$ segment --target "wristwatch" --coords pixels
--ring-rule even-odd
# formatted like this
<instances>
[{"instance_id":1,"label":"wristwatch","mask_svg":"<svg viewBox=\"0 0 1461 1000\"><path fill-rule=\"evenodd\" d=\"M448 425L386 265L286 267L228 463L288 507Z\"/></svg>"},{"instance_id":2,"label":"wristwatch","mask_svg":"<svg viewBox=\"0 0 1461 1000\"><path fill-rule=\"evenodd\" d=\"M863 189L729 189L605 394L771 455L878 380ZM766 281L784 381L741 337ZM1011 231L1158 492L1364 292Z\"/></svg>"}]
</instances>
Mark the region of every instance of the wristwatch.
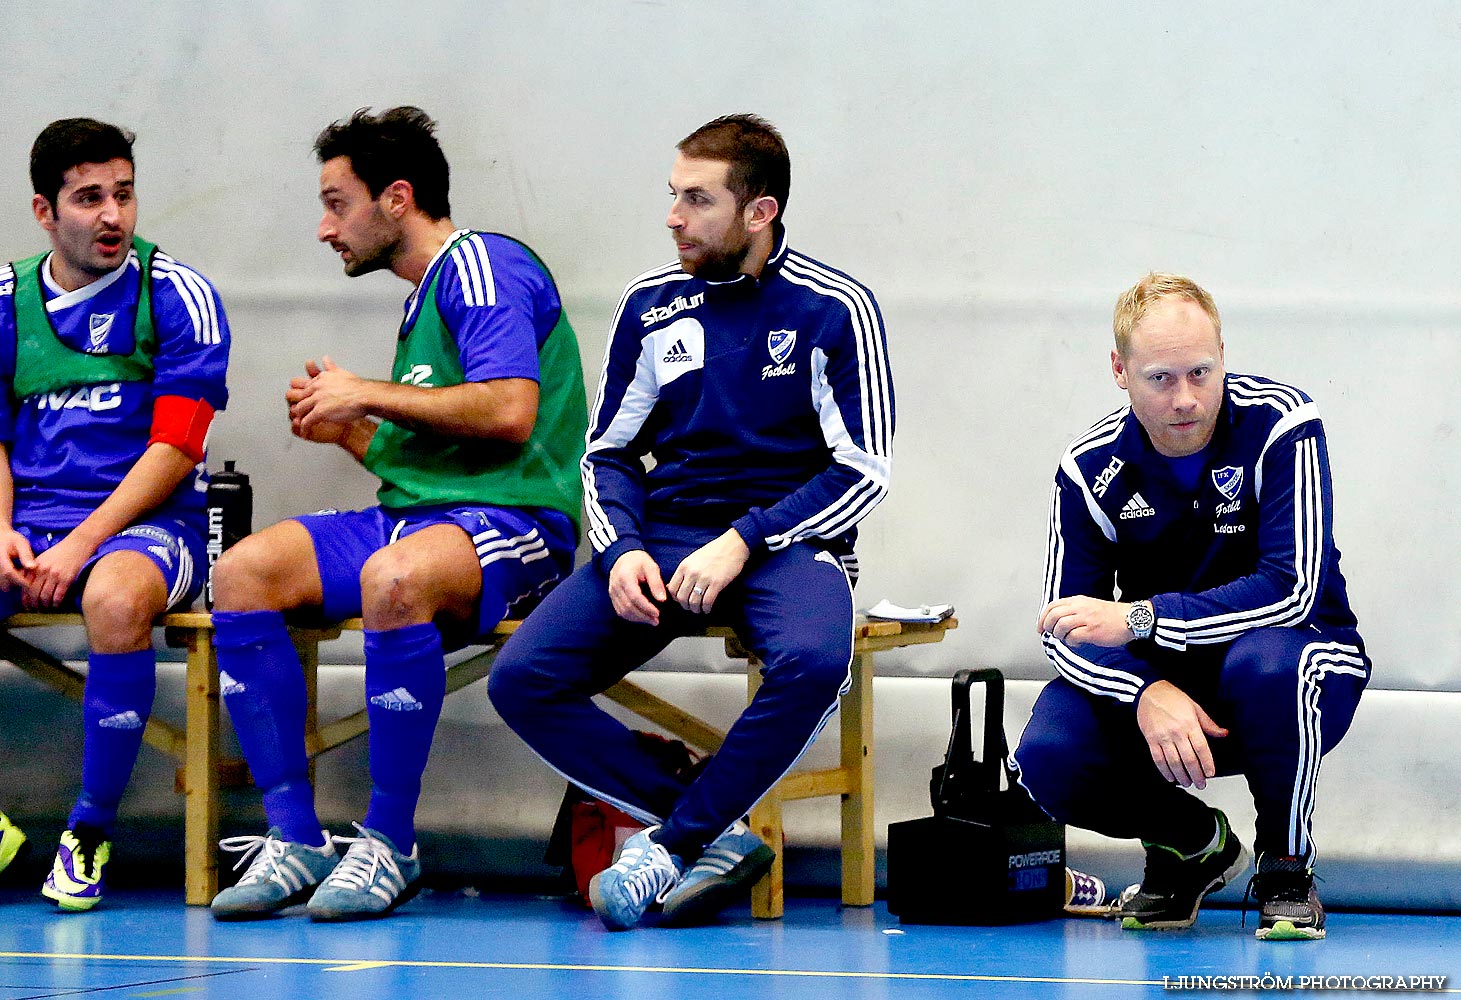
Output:
<instances>
[{"instance_id":1,"label":"wristwatch","mask_svg":"<svg viewBox=\"0 0 1461 1000\"><path fill-rule=\"evenodd\" d=\"M1125 619L1125 623L1135 639L1142 640L1151 638L1156 621L1153 608L1149 601L1139 601L1133 603Z\"/></svg>"}]
</instances>

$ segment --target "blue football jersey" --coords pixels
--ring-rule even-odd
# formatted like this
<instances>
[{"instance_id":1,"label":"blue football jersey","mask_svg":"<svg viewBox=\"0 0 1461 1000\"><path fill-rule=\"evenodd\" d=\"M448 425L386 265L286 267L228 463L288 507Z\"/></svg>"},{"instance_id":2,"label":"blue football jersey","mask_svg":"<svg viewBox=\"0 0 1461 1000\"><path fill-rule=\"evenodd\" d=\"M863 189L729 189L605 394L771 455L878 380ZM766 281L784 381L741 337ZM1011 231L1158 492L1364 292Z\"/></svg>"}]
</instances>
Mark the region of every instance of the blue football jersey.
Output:
<instances>
[{"instance_id":1,"label":"blue football jersey","mask_svg":"<svg viewBox=\"0 0 1461 1000\"><path fill-rule=\"evenodd\" d=\"M82 384L17 400L14 395L17 337L13 268L0 266L0 378L7 390L0 394L0 436L8 445L15 496L14 522L49 531L72 530L111 494L148 446L155 399L166 394L204 400L220 411L228 402L225 380L229 346L228 324L215 290L200 274L159 251L153 260L151 298L157 341L153 381ZM67 293L50 278L49 260L40 268L42 294L52 327L63 344L81 353L130 354L135 346L135 328L142 269L134 249L123 266L82 288ZM185 480L155 512L196 522L202 517L206 480L201 462L197 474Z\"/></svg>"}]
</instances>

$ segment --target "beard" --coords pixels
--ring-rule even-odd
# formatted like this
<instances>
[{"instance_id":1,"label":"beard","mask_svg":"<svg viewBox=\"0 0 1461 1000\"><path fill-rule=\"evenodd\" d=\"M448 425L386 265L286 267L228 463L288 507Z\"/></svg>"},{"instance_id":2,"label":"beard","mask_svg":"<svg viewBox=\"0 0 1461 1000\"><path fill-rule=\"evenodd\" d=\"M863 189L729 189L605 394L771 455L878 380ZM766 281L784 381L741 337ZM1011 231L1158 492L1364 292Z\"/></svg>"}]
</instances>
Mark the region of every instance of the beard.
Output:
<instances>
[{"instance_id":1,"label":"beard","mask_svg":"<svg viewBox=\"0 0 1461 1000\"><path fill-rule=\"evenodd\" d=\"M346 275L350 277L360 276L384 269L388 266L389 258L382 255L377 255L366 259L356 259L345 265L344 270Z\"/></svg>"},{"instance_id":2,"label":"beard","mask_svg":"<svg viewBox=\"0 0 1461 1000\"><path fill-rule=\"evenodd\" d=\"M404 238L399 227L391 223L379 207L375 206L368 225L361 228L355 243L345 244L353 259L343 264L347 276L354 277L389 268L400 250Z\"/></svg>"},{"instance_id":3,"label":"beard","mask_svg":"<svg viewBox=\"0 0 1461 1000\"><path fill-rule=\"evenodd\" d=\"M735 244L724 244L713 249L702 246L702 254L699 259L687 261L681 258L682 268L688 273L703 280L718 281L730 280L739 274L750 248L750 235L743 233L739 242Z\"/></svg>"},{"instance_id":4,"label":"beard","mask_svg":"<svg viewBox=\"0 0 1461 1000\"><path fill-rule=\"evenodd\" d=\"M360 276L388 268L393 260L399 241L376 245L358 254L353 247L349 248L353 258L344 265L345 275L352 277Z\"/></svg>"}]
</instances>

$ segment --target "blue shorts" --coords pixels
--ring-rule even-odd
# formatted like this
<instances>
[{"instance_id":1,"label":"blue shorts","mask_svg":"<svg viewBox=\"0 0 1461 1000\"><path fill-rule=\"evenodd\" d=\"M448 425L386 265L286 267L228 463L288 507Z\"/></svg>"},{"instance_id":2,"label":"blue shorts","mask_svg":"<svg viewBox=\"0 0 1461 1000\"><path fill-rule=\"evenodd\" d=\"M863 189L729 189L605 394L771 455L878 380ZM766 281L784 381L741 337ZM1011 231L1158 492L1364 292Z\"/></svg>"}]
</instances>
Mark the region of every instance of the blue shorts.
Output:
<instances>
[{"instance_id":1,"label":"blue shorts","mask_svg":"<svg viewBox=\"0 0 1461 1000\"><path fill-rule=\"evenodd\" d=\"M162 517L136 522L102 542L83 567L58 610L78 612L86 579L91 569L102 557L116 551L137 551L150 559L159 568L168 593L167 610L190 606L201 591L207 565L203 538L195 528L181 519ZM19 524L16 530L30 542L34 554L38 556L67 537L69 531L46 531ZM0 592L0 612L8 615L20 609L20 589Z\"/></svg>"},{"instance_id":2,"label":"blue shorts","mask_svg":"<svg viewBox=\"0 0 1461 1000\"><path fill-rule=\"evenodd\" d=\"M473 505L446 505L394 510L377 506L356 511L323 511L296 518L311 535L323 589L323 615L332 622L360 615L362 608L361 572L368 557L390 544L431 525L452 524L461 528L475 544L482 570L482 590L476 621L466 635L445 635L448 645L461 646L492 630L503 618L525 616L557 582L571 574L577 542L573 521L560 512L543 508L530 509Z\"/></svg>"}]
</instances>

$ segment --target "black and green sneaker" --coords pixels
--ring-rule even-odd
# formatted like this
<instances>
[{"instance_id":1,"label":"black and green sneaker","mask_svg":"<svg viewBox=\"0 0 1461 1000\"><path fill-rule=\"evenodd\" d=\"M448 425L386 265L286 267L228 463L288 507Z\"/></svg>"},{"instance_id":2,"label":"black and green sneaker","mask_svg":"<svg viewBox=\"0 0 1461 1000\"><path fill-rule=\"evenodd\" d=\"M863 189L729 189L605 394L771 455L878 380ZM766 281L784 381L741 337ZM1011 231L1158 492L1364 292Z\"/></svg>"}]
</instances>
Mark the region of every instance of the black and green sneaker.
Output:
<instances>
[{"instance_id":1,"label":"black and green sneaker","mask_svg":"<svg viewBox=\"0 0 1461 1000\"><path fill-rule=\"evenodd\" d=\"M1214 810L1218 825L1217 847L1210 851L1185 857L1173 849L1144 841L1146 860L1142 882L1123 893L1118 913L1124 930L1161 930L1189 928L1195 923L1203 899L1209 894L1225 886L1245 870L1249 860L1248 852L1230 829L1226 816L1219 810Z\"/></svg>"},{"instance_id":2,"label":"black and green sneaker","mask_svg":"<svg viewBox=\"0 0 1461 1000\"><path fill-rule=\"evenodd\" d=\"M1250 879L1245 899L1245 915L1248 892L1256 898L1260 907L1260 922L1255 934L1258 939L1274 941L1323 939L1326 935L1325 927L1326 915L1314 886L1314 874L1306 862L1296 857L1271 855L1265 851L1259 855L1256 874Z\"/></svg>"}]
</instances>

